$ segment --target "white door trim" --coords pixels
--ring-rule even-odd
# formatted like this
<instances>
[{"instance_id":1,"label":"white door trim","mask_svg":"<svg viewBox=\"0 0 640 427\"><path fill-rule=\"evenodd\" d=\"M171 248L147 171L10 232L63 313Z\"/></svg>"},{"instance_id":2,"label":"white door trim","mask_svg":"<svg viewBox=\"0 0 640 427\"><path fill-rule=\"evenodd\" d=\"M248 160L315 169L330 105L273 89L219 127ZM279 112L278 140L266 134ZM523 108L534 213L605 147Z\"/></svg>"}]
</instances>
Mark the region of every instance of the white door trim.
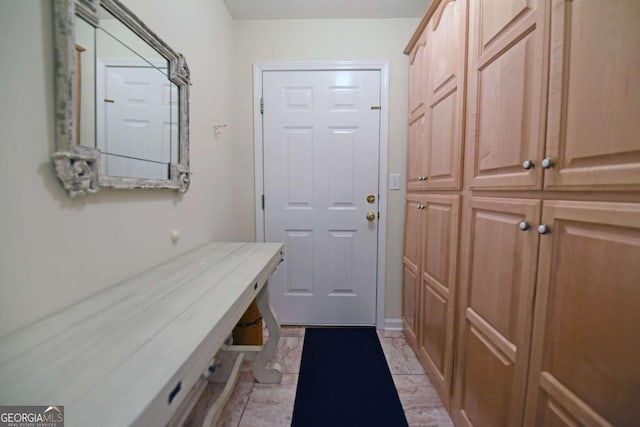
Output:
<instances>
[{"instance_id":1,"label":"white door trim","mask_svg":"<svg viewBox=\"0 0 640 427\"><path fill-rule=\"evenodd\" d=\"M253 79L254 151L255 197L256 241L263 242L265 234L264 225L264 212L262 208L262 197L264 186L263 163L263 135L262 116L260 112L260 101L262 92L262 71L345 70L378 70L381 74L381 100L379 166L379 208L380 216L377 241L378 247L376 297L376 327L382 330L385 326L384 308L385 308L387 211L387 175L388 153L389 115L389 61L328 61L326 62L258 62L253 65Z\"/></svg>"}]
</instances>

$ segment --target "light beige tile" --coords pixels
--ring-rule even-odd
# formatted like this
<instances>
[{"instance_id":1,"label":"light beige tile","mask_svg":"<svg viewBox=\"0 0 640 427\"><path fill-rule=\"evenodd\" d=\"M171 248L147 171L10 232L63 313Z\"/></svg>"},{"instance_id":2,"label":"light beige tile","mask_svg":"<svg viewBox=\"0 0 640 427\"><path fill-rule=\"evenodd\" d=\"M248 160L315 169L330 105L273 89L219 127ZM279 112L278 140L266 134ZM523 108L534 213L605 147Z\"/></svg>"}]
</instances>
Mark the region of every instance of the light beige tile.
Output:
<instances>
[{"instance_id":1,"label":"light beige tile","mask_svg":"<svg viewBox=\"0 0 640 427\"><path fill-rule=\"evenodd\" d=\"M404 338L404 332L402 331L391 331L379 329L378 331L377 329L378 336L381 338Z\"/></svg>"},{"instance_id":2,"label":"light beige tile","mask_svg":"<svg viewBox=\"0 0 640 427\"><path fill-rule=\"evenodd\" d=\"M239 423L246 404L253 386L253 382L242 382L239 377L238 383L235 386L233 392L223 410L217 426L220 427L237 427ZM201 427L207 413L215 401L220 396L225 384L209 384L205 389L196 405L183 425L183 427Z\"/></svg>"},{"instance_id":3,"label":"light beige tile","mask_svg":"<svg viewBox=\"0 0 640 427\"><path fill-rule=\"evenodd\" d=\"M281 337L278 344L276 362L281 364L282 369L282 373L293 374L298 374L299 372L303 346L304 342L304 338L300 336L294 336Z\"/></svg>"},{"instance_id":4,"label":"light beige tile","mask_svg":"<svg viewBox=\"0 0 640 427\"><path fill-rule=\"evenodd\" d=\"M424 370L415 355L413 351L406 342L405 337L385 338L384 337L379 339L384 351L389 368L392 374L424 374Z\"/></svg>"},{"instance_id":5,"label":"light beige tile","mask_svg":"<svg viewBox=\"0 0 640 427\"><path fill-rule=\"evenodd\" d=\"M234 391L229 400L223 409L221 416L216 427L237 427L239 424L254 384L250 382L238 382L235 387Z\"/></svg>"},{"instance_id":6,"label":"light beige tile","mask_svg":"<svg viewBox=\"0 0 640 427\"><path fill-rule=\"evenodd\" d=\"M433 386L425 375L394 375L392 376L408 421L411 426L447 426L452 425L449 417Z\"/></svg>"},{"instance_id":7,"label":"light beige tile","mask_svg":"<svg viewBox=\"0 0 640 427\"><path fill-rule=\"evenodd\" d=\"M409 419L409 416L407 416L409 427L455 427L451 420L446 410L442 407L437 408L433 408L428 410L423 414L419 417Z\"/></svg>"},{"instance_id":8,"label":"light beige tile","mask_svg":"<svg viewBox=\"0 0 640 427\"><path fill-rule=\"evenodd\" d=\"M305 327L301 326L282 326L281 329L281 337L290 336L304 337L305 331Z\"/></svg>"},{"instance_id":9,"label":"light beige tile","mask_svg":"<svg viewBox=\"0 0 640 427\"><path fill-rule=\"evenodd\" d=\"M280 330L281 337L294 336L300 337L304 337L306 327L302 326L281 326L281 332ZM269 337L269 332L265 325L263 328L263 337Z\"/></svg>"},{"instance_id":10,"label":"light beige tile","mask_svg":"<svg viewBox=\"0 0 640 427\"><path fill-rule=\"evenodd\" d=\"M254 384L239 425L241 427L286 427L290 426L292 417L298 376L293 374L284 374L282 380L281 384Z\"/></svg>"}]
</instances>

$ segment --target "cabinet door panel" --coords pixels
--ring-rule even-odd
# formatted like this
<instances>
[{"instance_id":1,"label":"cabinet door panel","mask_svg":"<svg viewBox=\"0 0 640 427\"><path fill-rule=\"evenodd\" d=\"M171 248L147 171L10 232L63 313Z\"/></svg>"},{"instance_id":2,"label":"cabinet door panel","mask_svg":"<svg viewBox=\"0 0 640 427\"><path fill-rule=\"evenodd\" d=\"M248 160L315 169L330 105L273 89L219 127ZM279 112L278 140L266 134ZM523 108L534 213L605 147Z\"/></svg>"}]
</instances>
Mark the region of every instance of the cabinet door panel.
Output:
<instances>
[{"instance_id":1,"label":"cabinet door panel","mask_svg":"<svg viewBox=\"0 0 640 427\"><path fill-rule=\"evenodd\" d=\"M409 114L410 120L415 117L420 109L424 109L425 103L425 96L427 92L427 87L428 82L426 64L426 36L423 34L414 47L409 57Z\"/></svg>"},{"instance_id":2,"label":"cabinet door panel","mask_svg":"<svg viewBox=\"0 0 640 427\"><path fill-rule=\"evenodd\" d=\"M449 406L452 376L453 356L453 330L458 231L459 219L459 196L437 195L426 195L425 217L422 234L423 248L421 294L422 300L418 355L427 373L445 405Z\"/></svg>"},{"instance_id":3,"label":"cabinet door panel","mask_svg":"<svg viewBox=\"0 0 640 427\"><path fill-rule=\"evenodd\" d=\"M412 121L409 123L407 153L407 190L412 191L420 190L424 189L424 182L418 178L428 176L425 159L427 142L426 139L426 117L424 113L424 109L420 109L421 113Z\"/></svg>"},{"instance_id":4,"label":"cabinet door panel","mask_svg":"<svg viewBox=\"0 0 640 427\"><path fill-rule=\"evenodd\" d=\"M427 153L426 127L427 123L426 113L427 107L428 86L427 45L426 32L425 30L414 47L409 57L409 121L407 155L407 191L424 190L424 181L419 178L428 176L426 157Z\"/></svg>"},{"instance_id":5,"label":"cabinet door panel","mask_svg":"<svg viewBox=\"0 0 640 427\"><path fill-rule=\"evenodd\" d=\"M553 0L551 21L551 47L547 155L553 159L554 166L545 172L545 187L551 189L596 189L609 188L632 189L640 188L640 64L640 49L638 45L640 38L640 3L636 0L604 0L582 1Z\"/></svg>"},{"instance_id":6,"label":"cabinet door panel","mask_svg":"<svg viewBox=\"0 0 640 427\"><path fill-rule=\"evenodd\" d=\"M575 419L582 425L606 426L613 425L640 425L640 408L638 404L638 389L640 382L640 365L637 360L640 349L637 327L640 323L640 204L550 201L544 203L542 222L549 226L551 232L541 237L535 316L528 393L526 426L542 425L542 421L549 418Z\"/></svg>"},{"instance_id":7,"label":"cabinet door panel","mask_svg":"<svg viewBox=\"0 0 640 427\"><path fill-rule=\"evenodd\" d=\"M417 349L417 338L419 315L420 275L421 233L423 218L423 211L418 208L422 205L420 196L409 194L406 202L403 265L403 323L406 338L410 345Z\"/></svg>"},{"instance_id":8,"label":"cabinet door panel","mask_svg":"<svg viewBox=\"0 0 640 427\"><path fill-rule=\"evenodd\" d=\"M542 112L544 99L543 70L543 37L544 11L540 9L537 1L509 0L500 1L482 0L470 0L469 77L467 124L467 132L472 162L472 188L524 189L539 189L542 184L542 171L539 165L543 153L544 123ZM532 160L535 166L529 169L522 167L524 160Z\"/></svg>"},{"instance_id":9,"label":"cabinet door panel","mask_svg":"<svg viewBox=\"0 0 640 427\"><path fill-rule=\"evenodd\" d=\"M538 238L535 228L540 215L540 200L501 199L473 197L471 202L469 270L465 285L466 289L466 302L463 310L459 358L459 391L453 414L463 425L484 426L512 426L521 424L524 404L527 364L528 364ZM519 224L523 221L531 227L522 231Z\"/></svg>"},{"instance_id":10,"label":"cabinet door panel","mask_svg":"<svg viewBox=\"0 0 640 427\"><path fill-rule=\"evenodd\" d=\"M460 94L464 92L464 71L465 45L464 40L466 17L466 2L461 0L446 0L441 2L425 30L428 35L428 45L430 72L430 83L428 87L428 109L427 118L429 122L427 139L429 150L426 158L429 177L425 189L459 189L461 185L461 175L463 135L463 100Z\"/></svg>"}]
</instances>

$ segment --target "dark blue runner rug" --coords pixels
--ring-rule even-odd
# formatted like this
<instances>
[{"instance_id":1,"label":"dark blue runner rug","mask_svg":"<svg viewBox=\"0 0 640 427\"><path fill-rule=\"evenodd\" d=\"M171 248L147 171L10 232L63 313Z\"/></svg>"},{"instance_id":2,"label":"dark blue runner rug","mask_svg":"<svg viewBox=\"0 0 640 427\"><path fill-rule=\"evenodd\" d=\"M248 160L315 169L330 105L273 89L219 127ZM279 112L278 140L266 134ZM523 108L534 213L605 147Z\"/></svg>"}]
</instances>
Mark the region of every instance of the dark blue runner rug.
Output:
<instances>
[{"instance_id":1,"label":"dark blue runner rug","mask_svg":"<svg viewBox=\"0 0 640 427\"><path fill-rule=\"evenodd\" d=\"M365 427L402 427L408 425L401 403L376 332L375 327L351 327L347 328L306 328L302 357L291 427Z\"/></svg>"}]
</instances>

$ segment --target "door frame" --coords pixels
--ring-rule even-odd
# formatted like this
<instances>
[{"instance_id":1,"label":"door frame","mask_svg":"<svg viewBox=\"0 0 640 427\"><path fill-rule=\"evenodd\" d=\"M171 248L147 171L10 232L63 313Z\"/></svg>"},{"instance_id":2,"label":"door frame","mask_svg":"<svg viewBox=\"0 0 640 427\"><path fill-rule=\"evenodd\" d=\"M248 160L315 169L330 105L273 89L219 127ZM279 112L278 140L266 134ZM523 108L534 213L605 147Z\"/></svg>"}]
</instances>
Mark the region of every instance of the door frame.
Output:
<instances>
[{"instance_id":1,"label":"door frame","mask_svg":"<svg viewBox=\"0 0 640 427\"><path fill-rule=\"evenodd\" d=\"M262 207L262 196L264 188L263 153L263 132L262 115L260 111L260 102L263 91L262 73L266 71L319 71L342 70L364 70L379 71L381 79L380 96L381 107L379 144L379 180L378 184L379 210L377 245L376 320L376 328L385 329L386 244L387 230L387 186L389 115L389 61L323 61L321 62L255 62L253 68L253 105L254 127L254 157L256 241L264 243L265 237L264 211Z\"/></svg>"}]
</instances>

